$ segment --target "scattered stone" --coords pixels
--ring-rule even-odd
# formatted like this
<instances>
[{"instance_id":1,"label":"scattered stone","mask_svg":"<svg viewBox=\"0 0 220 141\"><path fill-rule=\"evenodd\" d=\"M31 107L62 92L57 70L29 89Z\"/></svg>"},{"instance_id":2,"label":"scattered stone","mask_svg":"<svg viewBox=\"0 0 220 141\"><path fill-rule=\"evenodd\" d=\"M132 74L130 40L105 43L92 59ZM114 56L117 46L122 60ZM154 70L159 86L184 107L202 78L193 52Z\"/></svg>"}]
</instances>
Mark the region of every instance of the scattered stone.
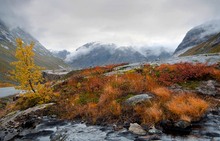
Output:
<instances>
[{"instance_id":1,"label":"scattered stone","mask_svg":"<svg viewBox=\"0 0 220 141\"><path fill-rule=\"evenodd\" d=\"M151 127L148 131L149 134L161 134L163 132L157 129L153 126L154 127Z\"/></svg>"},{"instance_id":2,"label":"scattered stone","mask_svg":"<svg viewBox=\"0 0 220 141\"><path fill-rule=\"evenodd\" d=\"M119 125L113 124L113 129L114 131L118 131L123 129L123 125Z\"/></svg>"},{"instance_id":3,"label":"scattered stone","mask_svg":"<svg viewBox=\"0 0 220 141\"><path fill-rule=\"evenodd\" d=\"M151 96L152 94L151 93L147 93L145 94L141 94L133 96L129 98L125 101L125 104L130 105L136 105L138 103L149 100L153 97Z\"/></svg>"},{"instance_id":4,"label":"scattered stone","mask_svg":"<svg viewBox=\"0 0 220 141\"><path fill-rule=\"evenodd\" d=\"M135 123L130 123L129 131L130 131L135 134L140 135L146 135L146 131L144 130L143 129L139 124Z\"/></svg>"}]
</instances>

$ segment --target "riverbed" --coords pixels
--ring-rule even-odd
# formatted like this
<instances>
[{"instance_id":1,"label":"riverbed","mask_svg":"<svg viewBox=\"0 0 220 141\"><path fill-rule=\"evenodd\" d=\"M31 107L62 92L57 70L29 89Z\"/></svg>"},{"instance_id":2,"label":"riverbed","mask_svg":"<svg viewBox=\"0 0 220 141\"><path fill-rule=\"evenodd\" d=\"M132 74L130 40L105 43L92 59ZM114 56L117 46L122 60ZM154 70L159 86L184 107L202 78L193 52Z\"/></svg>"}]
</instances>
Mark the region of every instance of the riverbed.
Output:
<instances>
[{"instance_id":1,"label":"riverbed","mask_svg":"<svg viewBox=\"0 0 220 141\"><path fill-rule=\"evenodd\" d=\"M102 126L92 125L88 125L82 122L66 121L58 120L55 118L48 118L47 116L43 117L42 122L34 128L26 129L22 131L19 135L14 138L15 141L31 141L29 140L36 141L148 141L152 140L169 141L220 141L220 108L212 112L210 111L201 121L197 123L193 123L193 129L190 134L181 136L162 133L160 134L151 134L147 133L146 135L142 136L137 135L133 134L124 128L118 131L113 130L113 126L111 125Z\"/></svg>"}]
</instances>

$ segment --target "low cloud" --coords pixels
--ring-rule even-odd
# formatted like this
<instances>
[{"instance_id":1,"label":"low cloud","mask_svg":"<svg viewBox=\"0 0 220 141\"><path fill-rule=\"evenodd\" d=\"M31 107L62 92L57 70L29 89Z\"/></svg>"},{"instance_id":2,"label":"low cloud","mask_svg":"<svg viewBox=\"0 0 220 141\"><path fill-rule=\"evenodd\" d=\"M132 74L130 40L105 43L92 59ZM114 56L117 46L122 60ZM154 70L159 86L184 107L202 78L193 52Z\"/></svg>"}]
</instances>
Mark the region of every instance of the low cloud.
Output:
<instances>
[{"instance_id":1,"label":"low cloud","mask_svg":"<svg viewBox=\"0 0 220 141\"><path fill-rule=\"evenodd\" d=\"M49 49L59 50L66 49L72 51L86 43L95 41L99 41L107 43L115 43L121 46L149 46L159 44L175 49L182 39L187 31L193 27L209 20L220 18L220 0L193 0L189 1L179 0L161 0L157 1L153 0L92 0L43 0L2 0L0 7L0 18L6 22L12 28L18 26L23 28L30 33Z\"/></svg>"},{"instance_id":2,"label":"low cloud","mask_svg":"<svg viewBox=\"0 0 220 141\"><path fill-rule=\"evenodd\" d=\"M73 51L69 54L67 56L65 60L66 62L70 62L76 59L78 59L79 56L83 56L89 54L93 49L97 49L99 48L104 49L104 48L111 53L113 53L119 49L121 50L125 49L126 50L131 50L139 52L141 54L146 57L150 54L151 55L159 56L162 52L170 52L168 53L172 54L174 50L161 46L120 46L113 44L109 44L97 42L90 42L92 43L88 43L78 48L74 51Z\"/></svg>"}]
</instances>

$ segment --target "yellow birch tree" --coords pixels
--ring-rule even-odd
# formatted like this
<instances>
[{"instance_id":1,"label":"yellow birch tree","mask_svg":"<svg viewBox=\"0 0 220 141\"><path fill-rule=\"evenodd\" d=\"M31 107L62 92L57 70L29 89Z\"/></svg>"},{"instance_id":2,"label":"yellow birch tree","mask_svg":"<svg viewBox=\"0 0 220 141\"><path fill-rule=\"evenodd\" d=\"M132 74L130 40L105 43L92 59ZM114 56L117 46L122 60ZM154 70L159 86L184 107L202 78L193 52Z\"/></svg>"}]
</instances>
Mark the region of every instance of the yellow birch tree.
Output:
<instances>
[{"instance_id":1,"label":"yellow birch tree","mask_svg":"<svg viewBox=\"0 0 220 141\"><path fill-rule=\"evenodd\" d=\"M15 57L19 60L11 63L14 67L15 65L15 70L12 71L12 78L17 81L20 85L17 88L22 90L31 91L35 94L37 90L39 90L41 83L43 80L42 73L40 72L44 69L40 67L36 65L35 65L33 56L35 55L33 51L34 44L33 42L29 45L24 45L23 41L21 39L17 39L16 41L17 43L17 47L15 55Z\"/></svg>"},{"instance_id":2,"label":"yellow birch tree","mask_svg":"<svg viewBox=\"0 0 220 141\"><path fill-rule=\"evenodd\" d=\"M50 101L52 92L52 89L47 87L43 84L42 83L43 79L42 74L43 67L37 66L34 62L34 53L33 51L34 45L33 41L31 44L27 45L20 39L16 39L17 45L15 56L17 59L17 61L10 63L16 68L12 71L11 72L11 78L19 83L19 86L15 87L18 89L25 90L25 94L21 99L19 103L25 108L27 108L33 106L37 104L41 104Z\"/></svg>"}]
</instances>

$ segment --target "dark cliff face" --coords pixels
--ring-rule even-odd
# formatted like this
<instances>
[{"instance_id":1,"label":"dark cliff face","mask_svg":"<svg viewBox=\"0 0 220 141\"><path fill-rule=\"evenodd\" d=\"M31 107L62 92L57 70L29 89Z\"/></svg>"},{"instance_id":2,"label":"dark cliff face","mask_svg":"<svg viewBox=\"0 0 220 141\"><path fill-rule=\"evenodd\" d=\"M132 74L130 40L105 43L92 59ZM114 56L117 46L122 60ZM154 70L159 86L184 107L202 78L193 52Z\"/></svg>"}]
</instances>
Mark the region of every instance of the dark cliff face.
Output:
<instances>
[{"instance_id":1,"label":"dark cliff face","mask_svg":"<svg viewBox=\"0 0 220 141\"><path fill-rule=\"evenodd\" d=\"M220 22L219 20L217 21L213 21L205 23L199 26L195 27L189 31L187 33L182 41L177 48L174 53L174 55L180 55L187 51L188 50L197 46L201 44L206 42L212 38L220 32Z\"/></svg>"},{"instance_id":2,"label":"dark cliff face","mask_svg":"<svg viewBox=\"0 0 220 141\"><path fill-rule=\"evenodd\" d=\"M188 32L187 33L183 40L177 48L174 53L174 54L177 53L177 52L187 48L190 47L197 45L208 40L212 35L208 35L201 38L202 33L206 32L203 30L205 29L193 29Z\"/></svg>"}]
</instances>

